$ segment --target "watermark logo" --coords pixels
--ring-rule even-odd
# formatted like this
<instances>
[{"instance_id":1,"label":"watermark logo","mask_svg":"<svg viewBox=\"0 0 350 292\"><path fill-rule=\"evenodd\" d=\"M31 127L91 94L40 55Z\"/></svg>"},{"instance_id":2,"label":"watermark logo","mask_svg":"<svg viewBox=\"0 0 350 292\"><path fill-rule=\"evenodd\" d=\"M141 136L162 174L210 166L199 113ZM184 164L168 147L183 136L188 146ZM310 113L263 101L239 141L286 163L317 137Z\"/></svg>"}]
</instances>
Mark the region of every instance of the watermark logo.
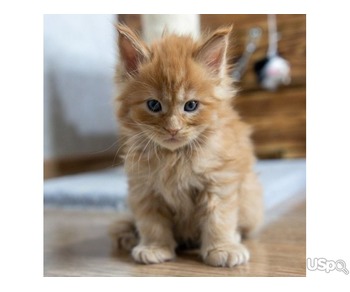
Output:
<instances>
[{"instance_id":1,"label":"watermark logo","mask_svg":"<svg viewBox=\"0 0 350 292\"><path fill-rule=\"evenodd\" d=\"M335 261L333 260L328 260L324 258L307 258L307 269L311 271L319 270L328 273L332 271L337 271L342 272L347 275L349 274L349 270L346 268L346 264L344 260L340 259Z\"/></svg>"}]
</instances>

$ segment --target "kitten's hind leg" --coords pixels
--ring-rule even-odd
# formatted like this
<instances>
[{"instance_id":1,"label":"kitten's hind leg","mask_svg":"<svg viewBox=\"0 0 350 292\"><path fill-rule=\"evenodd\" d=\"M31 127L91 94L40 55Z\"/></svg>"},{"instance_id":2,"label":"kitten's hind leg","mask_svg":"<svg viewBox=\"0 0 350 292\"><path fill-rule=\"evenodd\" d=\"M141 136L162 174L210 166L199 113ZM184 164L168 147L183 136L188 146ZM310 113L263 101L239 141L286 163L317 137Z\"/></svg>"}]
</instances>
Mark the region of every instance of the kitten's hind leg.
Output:
<instances>
[{"instance_id":1,"label":"kitten's hind leg","mask_svg":"<svg viewBox=\"0 0 350 292\"><path fill-rule=\"evenodd\" d=\"M118 252L123 250L129 252L138 244L139 240L133 216L129 213L120 213L117 218L112 224L109 228L109 233L111 237L112 241L112 247L114 252Z\"/></svg>"},{"instance_id":2,"label":"kitten's hind leg","mask_svg":"<svg viewBox=\"0 0 350 292\"><path fill-rule=\"evenodd\" d=\"M239 217L239 221L238 226L241 233L243 237L249 237L253 235L258 231L261 226L263 222L264 212L263 203L262 188L260 183L255 173L250 173L246 175L245 179L242 184L240 190L240 196Z\"/></svg>"}]
</instances>

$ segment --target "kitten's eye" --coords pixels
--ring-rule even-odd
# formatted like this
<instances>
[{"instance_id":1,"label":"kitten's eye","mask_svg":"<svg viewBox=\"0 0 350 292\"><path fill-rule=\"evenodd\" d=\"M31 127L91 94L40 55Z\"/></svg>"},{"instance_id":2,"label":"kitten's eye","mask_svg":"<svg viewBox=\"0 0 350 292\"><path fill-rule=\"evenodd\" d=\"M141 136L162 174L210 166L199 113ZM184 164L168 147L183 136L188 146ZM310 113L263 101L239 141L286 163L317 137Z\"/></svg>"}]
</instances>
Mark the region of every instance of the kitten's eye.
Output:
<instances>
[{"instance_id":1,"label":"kitten's eye","mask_svg":"<svg viewBox=\"0 0 350 292\"><path fill-rule=\"evenodd\" d=\"M154 99L152 99L147 101L147 105L150 111L155 112L160 112L162 109L161 103L158 101Z\"/></svg>"},{"instance_id":2,"label":"kitten's eye","mask_svg":"<svg viewBox=\"0 0 350 292\"><path fill-rule=\"evenodd\" d=\"M198 101L192 100L191 100L187 102L186 103L184 107L184 110L188 112L191 112L196 110L198 106Z\"/></svg>"}]
</instances>

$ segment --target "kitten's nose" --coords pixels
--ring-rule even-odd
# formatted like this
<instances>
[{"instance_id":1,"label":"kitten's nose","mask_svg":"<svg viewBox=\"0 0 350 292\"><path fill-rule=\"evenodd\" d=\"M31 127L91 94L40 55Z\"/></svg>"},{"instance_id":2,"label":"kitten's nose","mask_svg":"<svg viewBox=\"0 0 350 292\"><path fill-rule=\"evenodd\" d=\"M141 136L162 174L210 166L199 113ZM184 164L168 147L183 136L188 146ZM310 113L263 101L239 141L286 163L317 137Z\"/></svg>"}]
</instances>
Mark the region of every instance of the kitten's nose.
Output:
<instances>
[{"instance_id":1,"label":"kitten's nose","mask_svg":"<svg viewBox=\"0 0 350 292\"><path fill-rule=\"evenodd\" d=\"M164 128L165 130L171 134L171 136L174 136L182 129L178 128Z\"/></svg>"}]
</instances>

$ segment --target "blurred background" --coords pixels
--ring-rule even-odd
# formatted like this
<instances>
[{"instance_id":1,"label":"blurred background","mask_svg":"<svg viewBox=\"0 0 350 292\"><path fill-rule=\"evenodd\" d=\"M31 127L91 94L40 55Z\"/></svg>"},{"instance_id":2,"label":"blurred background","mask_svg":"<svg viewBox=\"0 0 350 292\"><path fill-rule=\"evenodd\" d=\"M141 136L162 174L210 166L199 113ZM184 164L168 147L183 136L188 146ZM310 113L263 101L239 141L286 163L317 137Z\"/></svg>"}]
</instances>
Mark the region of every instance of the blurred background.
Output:
<instances>
[{"instance_id":1,"label":"blurred background","mask_svg":"<svg viewBox=\"0 0 350 292\"><path fill-rule=\"evenodd\" d=\"M304 158L306 154L306 15L276 15L279 55L289 62L291 79L288 85L283 84L273 91L263 88L259 82L254 68L258 62L266 57L269 45L268 15L132 15L44 15L44 170L45 178L49 178L84 171L88 171L117 165L121 162L115 154L118 147L118 135L113 109L113 97L118 91L113 82L114 70L117 59L115 23L122 22L135 29L149 41L161 34L165 24L171 30L193 34L196 38L202 31L213 30L223 25L234 24L229 57L229 62L241 68L241 76L237 83L240 91L235 100L235 106L245 121L254 127L253 139L255 143L257 156L262 159L275 158ZM258 29L260 37L252 38L251 29Z\"/></svg>"}]
</instances>

